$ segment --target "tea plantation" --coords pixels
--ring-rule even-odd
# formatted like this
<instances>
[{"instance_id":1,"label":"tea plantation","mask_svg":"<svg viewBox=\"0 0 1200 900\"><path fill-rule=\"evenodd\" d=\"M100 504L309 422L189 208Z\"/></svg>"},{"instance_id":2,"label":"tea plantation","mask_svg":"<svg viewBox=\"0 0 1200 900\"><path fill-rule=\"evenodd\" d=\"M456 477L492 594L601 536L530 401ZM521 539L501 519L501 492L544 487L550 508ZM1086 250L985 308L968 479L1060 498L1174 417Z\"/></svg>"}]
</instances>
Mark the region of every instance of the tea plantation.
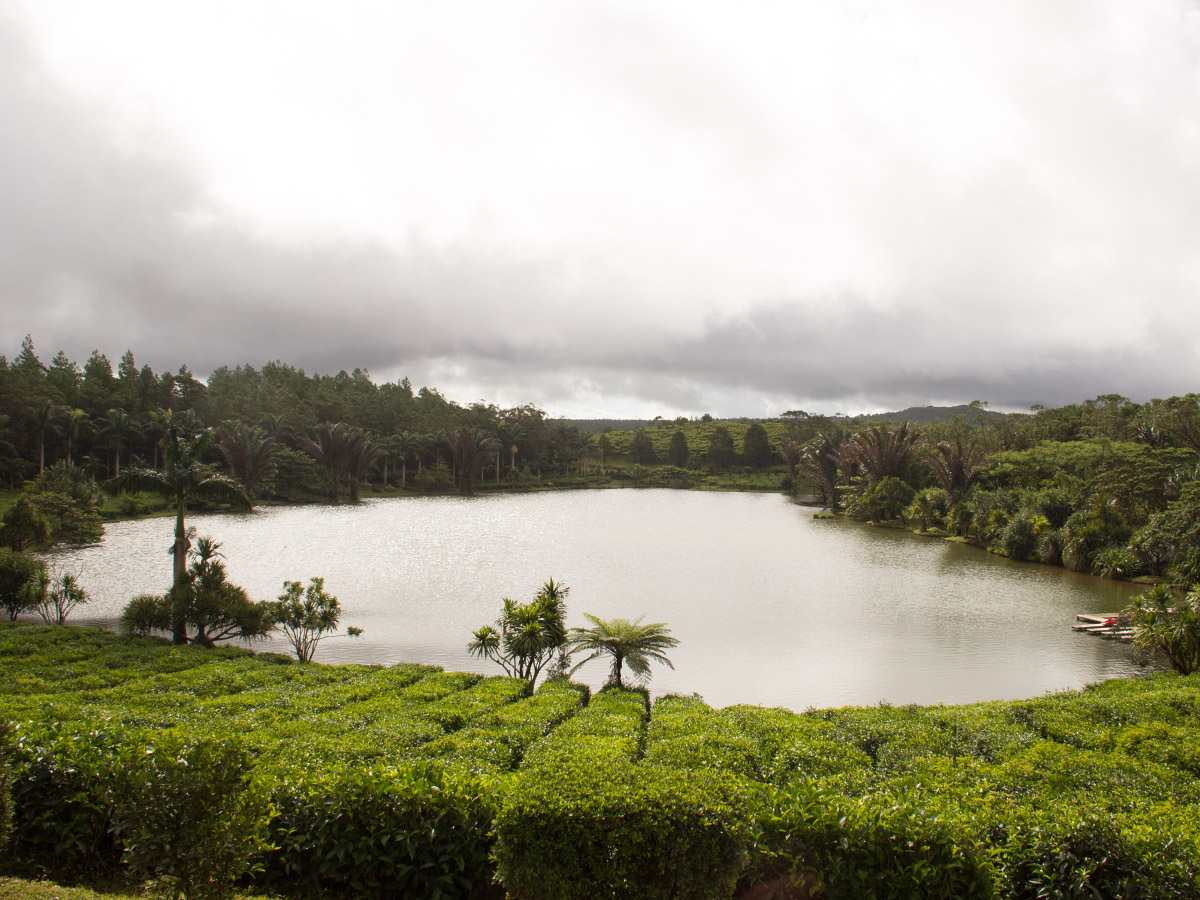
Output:
<instances>
[{"instance_id":1,"label":"tea plantation","mask_svg":"<svg viewBox=\"0 0 1200 900\"><path fill-rule=\"evenodd\" d=\"M12 823L2 865L9 875L103 886L153 880L177 894L218 897L231 889L287 897L557 898L889 898L1200 897L1200 679L1161 674L1033 700L954 707L854 708L800 712L746 706L714 710L695 697L648 700L638 691L590 691L565 681L549 681L531 692L525 682L409 664L390 667L300 665L278 656L182 647L82 628L0 625L0 718L6 719Z\"/></svg>"}]
</instances>

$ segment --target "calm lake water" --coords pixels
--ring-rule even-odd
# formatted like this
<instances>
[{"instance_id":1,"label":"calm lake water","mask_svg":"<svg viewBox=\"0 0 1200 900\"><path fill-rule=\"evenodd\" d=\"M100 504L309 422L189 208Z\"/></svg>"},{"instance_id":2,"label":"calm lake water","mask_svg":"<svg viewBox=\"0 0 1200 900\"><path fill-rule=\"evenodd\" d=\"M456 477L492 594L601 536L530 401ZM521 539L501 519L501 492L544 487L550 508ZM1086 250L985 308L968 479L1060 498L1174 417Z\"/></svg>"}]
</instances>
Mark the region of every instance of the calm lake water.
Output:
<instances>
[{"instance_id":1,"label":"calm lake water","mask_svg":"<svg viewBox=\"0 0 1200 900\"><path fill-rule=\"evenodd\" d=\"M747 702L796 709L854 704L951 703L1038 696L1050 690L1141 672L1122 644L1070 631L1076 613L1117 611L1134 589L1055 568L1013 562L963 545L835 520L818 520L780 495L649 490L607 490L459 498L409 498L366 501L356 506L275 508L244 514L196 515L189 522L221 542L231 578L257 599L275 598L285 581L321 576L343 605L342 624L363 627L361 639L339 637L322 642L318 662L394 663L412 661L492 674L499 670L465 652L472 630L495 619L503 596L526 600L551 576L569 585L569 623L586 625L582 613L668 623L682 644L670 654L676 668L655 667L653 692L698 692L714 707ZM125 601L139 592L162 592L169 584L173 519L113 523L100 546L54 554L54 562L78 570L94 601L72 621L113 625ZM607 668L597 659L576 676L599 687Z\"/></svg>"}]
</instances>

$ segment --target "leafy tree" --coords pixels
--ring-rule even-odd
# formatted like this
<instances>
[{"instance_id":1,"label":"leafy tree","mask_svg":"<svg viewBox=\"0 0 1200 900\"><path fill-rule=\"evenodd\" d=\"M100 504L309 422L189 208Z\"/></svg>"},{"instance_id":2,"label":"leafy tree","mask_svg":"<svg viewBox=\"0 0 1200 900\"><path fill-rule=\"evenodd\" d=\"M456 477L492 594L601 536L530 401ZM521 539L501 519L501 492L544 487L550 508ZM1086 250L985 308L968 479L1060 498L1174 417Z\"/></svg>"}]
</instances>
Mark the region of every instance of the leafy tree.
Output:
<instances>
[{"instance_id":1,"label":"leafy tree","mask_svg":"<svg viewBox=\"0 0 1200 900\"><path fill-rule=\"evenodd\" d=\"M220 558L220 544L208 537L200 537L190 552L191 562L183 580L175 584L166 596L140 595L127 604L121 618L128 633L142 635L170 629L177 638L181 634L185 642L210 647L220 640L235 639L251 640L267 635L274 627L271 605L265 602L252 602L242 588L228 582L225 567Z\"/></svg>"},{"instance_id":2,"label":"leafy tree","mask_svg":"<svg viewBox=\"0 0 1200 900\"><path fill-rule=\"evenodd\" d=\"M502 611L494 626L485 625L475 631L466 648L474 655L497 663L508 675L535 682L544 667L557 655L565 654L568 636L565 624L566 601L570 588L550 578L529 603L520 604L508 598L503 599Z\"/></svg>"},{"instance_id":3,"label":"leafy tree","mask_svg":"<svg viewBox=\"0 0 1200 900\"><path fill-rule=\"evenodd\" d=\"M645 429L638 429L634 433L629 450L629 460L635 464L646 465L654 464L659 461L650 437Z\"/></svg>"},{"instance_id":4,"label":"leafy tree","mask_svg":"<svg viewBox=\"0 0 1200 900\"><path fill-rule=\"evenodd\" d=\"M115 491L146 491L158 494L173 502L176 509L175 540L173 546L173 589L188 580L187 557L191 545L185 525L187 504L197 499L209 498L226 501L247 509L250 503L240 485L233 479L215 472L212 466L203 461L204 454L215 438L213 430L206 430L194 437L189 436L182 418L172 413L164 416L164 469L130 468L109 483ZM172 627L174 642L183 644L187 639L183 621L177 617Z\"/></svg>"},{"instance_id":5,"label":"leafy tree","mask_svg":"<svg viewBox=\"0 0 1200 900\"><path fill-rule=\"evenodd\" d=\"M15 620L20 613L36 607L37 599L36 588L45 577L45 567L41 562L9 549L0 547L0 607L8 612L10 620Z\"/></svg>"},{"instance_id":6,"label":"leafy tree","mask_svg":"<svg viewBox=\"0 0 1200 900\"><path fill-rule=\"evenodd\" d=\"M667 452L667 462L676 467L685 467L689 457L689 450L685 435L682 430L677 429L673 434Z\"/></svg>"},{"instance_id":7,"label":"leafy tree","mask_svg":"<svg viewBox=\"0 0 1200 900\"><path fill-rule=\"evenodd\" d=\"M50 544L84 545L98 542L103 537L104 527L100 512L102 498L95 480L78 467L65 461L60 461L39 475L27 488L24 494L39 515L50 524Z\"/></svg>"},{"instance_id":8,"label":"leafy tree","mask_svg":"<svg viewBox=\"0 0 1200 900\"><path fill-rule=\"evenodd\" d=\"M293 648L299 662L304 663L311 661L320 641L337 630L341 609L338 598L325 592L323 578L313 577L305 589L299 581L284 581L284 592L271 606L272 617ZM351 637L362 633L360 629L352 628L347 630Z\"/></svg>"},{"instance_id":9,"label":"leafy tree","mask_svg":"<svg viewBox=\"0 0 1200 900\"><path fill-rule=\"evenodd\" d=\"M611 659L610 674L606 683L623 689L622 673L624 665L628 665L632 673L644 682L651 676L650 666L654 662L660 662L674 668L665 651L678 645L679 641L671 635L665 623L642 623L641 617L632 622L622 618L604 620L586 613L585 617L592 622L592 627L584 629L575 628L570 631L570 645L573 650L591 651L591 655L573 667L572 673L594 658L607 656Z\"/></svg>"},{"instance_id":10,"label":"leafy tree","mask_svg":"<svg viewBox=\"0 0 1200 900\"><path fill-rule=\"evenodd\" d=\"M19 553L29 546L49 543L51 538L51 524L28 496L20 496L8 509L0 519L0 543Z\"/></svg>"},{"instance_id":11,"label":"leafy tree","mask_svg":"<svg viewBox=\"0 0 1200 900\"><path fill-rule=\"evenodd\" d=\"M774 456L766 430L761 423L755 423L750 425L743 438L743 457L746 464L756 469L763 468L770 464Z\"/></svg>"},{"instance_id":12,"label":"leafy tree","mask_svg":"<svg viewBox=\"0 0 1200 900\"><path fill-rule=\"evenodd\" d=\"M902 516L903 512L913 500L915 493L914 489L899 478L888 475L876 484L868 486L859 500L859 505L869 518L877 520L891 520Z\"/></svg>"},{"instance_id":13,"label":"leafy tree","mask_svg":"<svg viewBox=\"0 0 1200 900\"><path fill-rule=\"evenodd\" d=\"M943 488L927 488L917 492L909 508L905 514L908 519L916 519L919 523L919 530L924 533L930 524L940 526L949 510L950 504L949 496Z\"/></svg>"},{"instance_id":14,"label":"leafy tree","mask_svg":"<svg viewBox=\"0 0 1200 900\"><path fill-rule=\"evenodd\" d=\"M711 435L704 459L706 464L714 471L728 471L736 462L736 452L732 438L727 428L723 426L716 426Z\"/></svg>"},{"instance_id":15,"label":"leafy tree","mask_svg":"<svg viewBox=\"0 0 1200 900\"><path fill-rule=\"evenodd\" d=\"M297 442L303 450L309 453L325 470L329 478L332 503L340 502L342 482L348 479L353 501L357 500L358 480L369 465L377 459L379 451L368 433L362 429L341 422L337 423L326 422L315 427L309 436L300 437Z\"/></svg>"}]
</instances>

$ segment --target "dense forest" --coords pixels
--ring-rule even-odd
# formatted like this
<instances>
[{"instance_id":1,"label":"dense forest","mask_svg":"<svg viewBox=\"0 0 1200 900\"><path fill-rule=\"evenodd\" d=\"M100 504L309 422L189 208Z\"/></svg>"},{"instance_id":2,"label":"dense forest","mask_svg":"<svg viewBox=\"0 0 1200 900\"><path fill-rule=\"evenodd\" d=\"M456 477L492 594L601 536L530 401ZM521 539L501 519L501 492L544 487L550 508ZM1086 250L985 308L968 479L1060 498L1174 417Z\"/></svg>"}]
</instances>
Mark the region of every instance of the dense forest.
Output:
<instances>
[{"instance_id":1,"label":"dense forest","mask_svg":"<svg viewBox=\"0 0 1200 900\"><path fill-rule=\"evenodd\" d=\"M60 351L45 365L27 336L12 362L0 355L0 478L31 501L55 527L54 541L74 543L98 537L98 513L132 516L153 505L148 497L103 498L96 488L129 471L162 468L167 433L208 434L201 463L238 481L250 501L356 500L364 490L429 492L531 487L557 478L556 486L650 485L792 491L850 516L968 540L1017 559L1038 561L1111 577L1168 578L1185 587L1200 579L1200 397L1193 394L1138 404L1116 394L1058 408L999 415L977 402L928 424L819 416L794 409L772 420L658 419L646 427L623 431L607 425L595 434L529 405L506 409L482 403L460 406L428 386L415 391L409 381L376 384L364 370L313 375L282 362L217 368L203 383L187 370L156 373L126 352L115 368L97 351L81 366ZM0 541L14 547L39 543L37 530L9 528Z\"/></svg>"}]
</instances>

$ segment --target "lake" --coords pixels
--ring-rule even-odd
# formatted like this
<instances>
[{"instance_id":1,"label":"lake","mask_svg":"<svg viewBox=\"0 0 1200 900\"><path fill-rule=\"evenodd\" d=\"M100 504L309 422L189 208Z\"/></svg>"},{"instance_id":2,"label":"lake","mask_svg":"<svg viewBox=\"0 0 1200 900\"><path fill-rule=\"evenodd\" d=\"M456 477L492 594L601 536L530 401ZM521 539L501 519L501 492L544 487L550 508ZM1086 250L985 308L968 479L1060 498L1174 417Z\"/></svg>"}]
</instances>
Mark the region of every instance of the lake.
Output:
<instances>
[{"instance_id":1,"label":"lake","mask_svg":"<svg viewBox=\"0 0 1200 900\"><path fill-rule=\"evenodd\" d=\"M495 619L503 596L527 601L550 576L570 586L568 623L586 626L582 613L667 623L681 643L670 655L676 670L655 667L652 692L698 693L713 706L750 703L796 709L854 704L955 703L1040 696L1048 691L1143 671L1120 643L1070 631L1076 613L1117 611L1137 589L1056 568L1010 561L971 547L841 520L819 520L781 495L626 489L497 495L474 498L409 498L369 500L354 506L307 506L192 516L188 523L221 542L230 578L257 599L273 599L285 581L321 576L342 602L342 624L363 627L362 639L332 638L321 643L317 661L390 664L407 660L496 675L500 669L465 652L472 630ZM50 554L54 563L78 571L93 600L71 621L113 626L125 602L136 593L164 591L170 583L173 518L111 523L102 545ZM607 665L596 659L576 675L598 688L607 674ZM254 646L287 652L287 645L277 641Z\"/></svg>"}]
</instances>

